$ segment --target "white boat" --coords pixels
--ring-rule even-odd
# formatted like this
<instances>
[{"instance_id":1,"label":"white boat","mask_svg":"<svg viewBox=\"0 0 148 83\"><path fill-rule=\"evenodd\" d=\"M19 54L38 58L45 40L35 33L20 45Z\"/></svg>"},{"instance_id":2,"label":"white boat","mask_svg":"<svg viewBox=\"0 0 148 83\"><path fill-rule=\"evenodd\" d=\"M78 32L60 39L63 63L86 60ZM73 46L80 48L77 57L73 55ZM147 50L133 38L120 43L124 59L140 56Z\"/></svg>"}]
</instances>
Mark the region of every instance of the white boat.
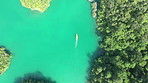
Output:
<instances>
[{"instance_id":1,"label":"white boat","mask_svg":"<svg viewBox=\"0 0 148 83\"><path fill-rule=\"evenodd\" d=\"M75 39L75 49L77 47L78 41L78 34L76 34L75 37L76 41Z\"/></svg>"},{"instance_id":2,"label":"white boat","mask_svg":"<svg viewBox=\"0 0 148 83\"><path fill-rule=\"evenodd\" d=\"M76 34L76 40L78 40L78 34Z\"/></svg>"},{"instance_id":3,"label":"white boat","mask_svg":"<svg viewBox=\"0 0 148 83\"><path fill-rule=\"evenodd\" d=\"M89 2L93 2L95 0L88 0Z\"/></svg>"}]
</instances>

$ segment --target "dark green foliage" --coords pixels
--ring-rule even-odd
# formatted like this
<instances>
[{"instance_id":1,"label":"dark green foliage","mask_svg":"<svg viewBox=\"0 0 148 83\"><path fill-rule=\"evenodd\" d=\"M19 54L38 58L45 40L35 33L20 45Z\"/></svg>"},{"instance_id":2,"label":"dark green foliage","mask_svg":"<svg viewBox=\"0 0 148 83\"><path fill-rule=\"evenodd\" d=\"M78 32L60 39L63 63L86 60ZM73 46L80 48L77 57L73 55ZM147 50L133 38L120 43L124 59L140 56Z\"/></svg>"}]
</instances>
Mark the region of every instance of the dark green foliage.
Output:
<instances>
[{"instance_id":1,"label":"dark green foliage","mask_svg":"<svg viewBox=\"0 0 148 83\"><path fill-rule=\"evenodd\" d=\"M37 71L38 72L25 74L23 78L21 77L17 78L14 83L55 83L57 82L50 80L52 79L48 77L48 78L44 76L43 75L41 72Z\"/></svg>"},{"instance_id":2,"label":"dark green foliage","mask_svg":"<svg viewBox=\"0 0 148 83\"><path fill-rule=\"evenodd\" d=\"M147 0L98 0L98 16L97 20L98 28L98 32L102 39L100 42L100 48L104 50L105 51L103 55L102 55L98 58L94 60L94 63L91 70L90 75L89 83L144 83L148 82L148 4L147 6L148 2Z\"/></svg>"}]
</instances>

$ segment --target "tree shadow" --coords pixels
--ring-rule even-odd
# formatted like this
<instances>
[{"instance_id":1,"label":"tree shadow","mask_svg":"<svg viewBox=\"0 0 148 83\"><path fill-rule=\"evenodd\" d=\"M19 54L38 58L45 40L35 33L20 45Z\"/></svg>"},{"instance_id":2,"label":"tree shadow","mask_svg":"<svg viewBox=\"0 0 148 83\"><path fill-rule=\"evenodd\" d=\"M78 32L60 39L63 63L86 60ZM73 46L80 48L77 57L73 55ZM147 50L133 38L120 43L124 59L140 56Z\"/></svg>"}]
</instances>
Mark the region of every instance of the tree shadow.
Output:
<instances>
[{"instance_id":1,"label":"tree shadow","mask_svg":"<svg viewBox=\"0 0 148 83\"><path fill-rule=\"evenodd\" d=\"M25 77L19 77L15 79L14 83L38 83L39 80L41 83L56 83L56 81L51 81L53 80L49 77L42 76L44 75L40 72L38 71L37 71L33 73L28 73L23 76ZM33 82L29 82L29 80L33 80Z\"/></svg>"},{"instance_id":2,"label":"tree shadow","mask_svg":"<svg viewBox=\"0 0 148 83\"><path fill-rule=\"evenodd\" d=\"M88 53L87 55L89 58L89 62L88 60L89 65L87 71L86 70L87 74L86 78L88 81L91 75L90 74L92 69L91 69L94 63L94 60L98 58L102 55L103 55L104 51L104 50L99 47L96 48L96 49L92 54ZM87 82L86 81L86 83L87 83Z\"/></svg>"},{"instance_id":3,"label":"tree shadow","mask_svg":"<svg viewBox=\"0 0 148 83\"><path fill-rule=\"evenodd\" d=\"M11 55L11 53L5 46L1 45L0 44L0 48L5 48L5 50L4 50L7 54Z\"/></svg>"}]
</instances>

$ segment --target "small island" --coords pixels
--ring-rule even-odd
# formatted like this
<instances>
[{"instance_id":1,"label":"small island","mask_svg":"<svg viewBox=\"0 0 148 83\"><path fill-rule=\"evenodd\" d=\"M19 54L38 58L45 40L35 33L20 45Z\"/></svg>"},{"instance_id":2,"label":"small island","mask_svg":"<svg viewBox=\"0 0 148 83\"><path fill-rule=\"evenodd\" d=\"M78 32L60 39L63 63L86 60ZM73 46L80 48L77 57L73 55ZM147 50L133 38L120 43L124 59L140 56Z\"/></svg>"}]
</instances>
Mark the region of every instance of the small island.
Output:
<instances>
[{"instance_id":1,"label":"small island","mask_svg":"<svg viewBox=\"0 0 148 83\"><path fill-rule=\"evenodd\" d=\"M4 73L6 70L6 68L7 70L10 63L11 57L12 57L11 54L5 47L1 46L0 47L0 75Z\"/></svg>"},{"instance_id":2,"label":"small island","mask_svg":"<svg viewBox=\"0 0 148 83\"><path fill-rule=\"evenodd\" d=\"M22 6L27 7L25 8L30 8L32 10L36 10L42 13L50 6L50 2L53 0L20 0L22 4Z\"/></svg>"}]
</instances>

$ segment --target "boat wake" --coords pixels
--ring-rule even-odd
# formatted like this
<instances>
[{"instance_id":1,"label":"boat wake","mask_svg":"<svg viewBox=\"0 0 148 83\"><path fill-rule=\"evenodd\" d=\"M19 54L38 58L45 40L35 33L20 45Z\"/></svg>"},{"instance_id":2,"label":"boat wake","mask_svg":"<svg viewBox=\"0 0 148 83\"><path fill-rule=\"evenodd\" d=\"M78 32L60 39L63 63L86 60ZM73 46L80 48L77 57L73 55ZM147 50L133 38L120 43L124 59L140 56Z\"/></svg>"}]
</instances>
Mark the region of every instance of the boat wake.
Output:
<instances>
[{"instance_id":1,"label":"boat wake","mask_svg":"<svg viewBox=\"0 0 148 83\"><path fill-rule=\"evenodd\" d=\"M75 48L77 48L78 40L76 40L75 43Z\"/></svg>"}]
</instances>

